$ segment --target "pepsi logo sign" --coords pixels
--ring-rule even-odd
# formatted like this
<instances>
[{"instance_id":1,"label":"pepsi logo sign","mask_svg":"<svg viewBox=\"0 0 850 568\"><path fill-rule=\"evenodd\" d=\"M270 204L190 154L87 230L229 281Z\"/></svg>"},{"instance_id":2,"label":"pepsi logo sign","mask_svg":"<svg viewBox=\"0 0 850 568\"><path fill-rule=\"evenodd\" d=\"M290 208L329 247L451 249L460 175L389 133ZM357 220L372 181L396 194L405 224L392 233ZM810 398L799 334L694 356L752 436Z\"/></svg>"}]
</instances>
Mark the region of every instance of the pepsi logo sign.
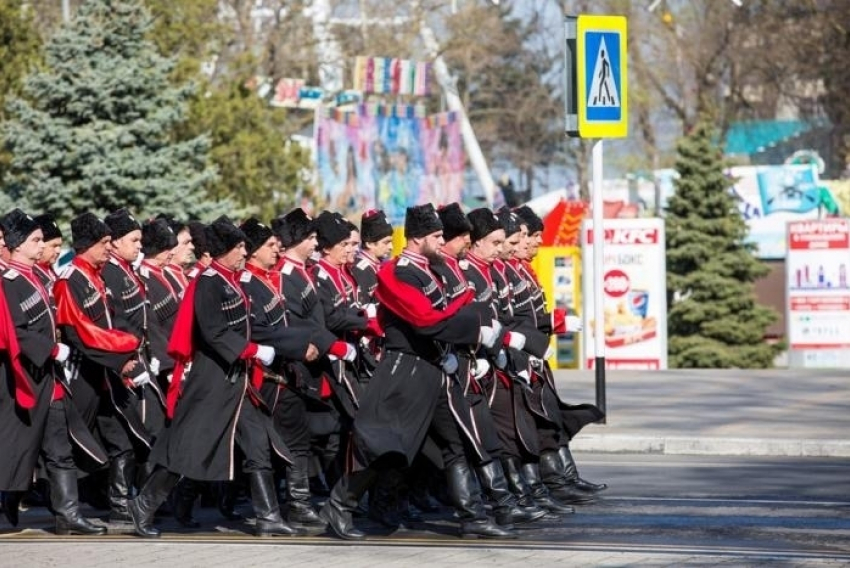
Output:
<instances>
[{"instance_id":1,"label":"pepsi logo sign","mask_svg":"<svg viewBox=\"0 0 850 568\"><path fill-rule=\"evenodd\" d=\"M606 294L615 298L623 296L629 292L630 288L630 280L627 274L623 271L619 269L613 269L606 272L603 279L603 287Z\"/></svg>"}]
</instances>

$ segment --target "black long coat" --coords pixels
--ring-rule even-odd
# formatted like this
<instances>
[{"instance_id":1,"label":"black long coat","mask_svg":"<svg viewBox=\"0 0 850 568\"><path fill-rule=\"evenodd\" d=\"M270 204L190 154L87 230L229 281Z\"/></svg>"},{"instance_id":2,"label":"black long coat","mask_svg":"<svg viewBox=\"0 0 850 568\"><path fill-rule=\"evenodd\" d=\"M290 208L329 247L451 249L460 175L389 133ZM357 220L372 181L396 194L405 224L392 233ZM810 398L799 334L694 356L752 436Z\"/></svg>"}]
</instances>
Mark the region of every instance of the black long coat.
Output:
<instances>
[{"instance_id":1,"label":"black long coat","mask_svg":"<svg viewBox=\"0 0 850 568\"><path fill-rule=\"evenodd\" d=\"M172 471L192 479L213 481L233 479L236 468L235 438L237 422L244 404L254 404L260 395L250 385L249 362L242 358L250 342L249 305L234 274L209 268L194 280L194 297L187 296L184 301L193 301L192 342L194 348L191 366L183 381L181 395L171 422L157 439L151 453L151 459ZM288 450L274 428L267 408L263 408L263 431L253 438L267 441L270 448L284 459L289 459ZM173 333L182 332L177 326Z\"/></svg>"}]
</instances>

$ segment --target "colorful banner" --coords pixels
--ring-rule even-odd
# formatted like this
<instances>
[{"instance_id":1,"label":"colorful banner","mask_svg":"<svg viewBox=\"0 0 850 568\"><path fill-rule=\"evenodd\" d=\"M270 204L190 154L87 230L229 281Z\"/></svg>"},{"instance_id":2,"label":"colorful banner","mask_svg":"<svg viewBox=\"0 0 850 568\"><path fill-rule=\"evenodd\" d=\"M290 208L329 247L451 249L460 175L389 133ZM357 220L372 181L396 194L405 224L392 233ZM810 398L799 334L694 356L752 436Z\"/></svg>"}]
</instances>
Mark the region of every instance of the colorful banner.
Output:
<instances>
[{"instance_id":1,"label":"colorful banner","mask_svg":"<svg viewBox=\"0 0 850 568\"><path fill-rule=\"evenodd\" d=\"M613 219L604 221L603 291L604 323L604 338L594 337L594 286L592 221L586 220L582 226L583 292L585 341L584 339L584 360L588 368L593 368L597 354L596 342L602 340L605 345L606 368L650 370L665 369L667 365L666 253L664 220L645 219Z\"/></svg>"},{"instance_id":2,"label":"colorful banner","mask_svg":"<svg viewBox=\"0 0 850 568\"><path fill-rule=\"evenodd\" d=\"M316 137L316 161L319 188L326 207L354 218L370 207L383 209L392 224L402 225L406 207L430 202L438 205L463 200L464 157L459 122L454 112L425 117L420 107L405 105L385 106L372 104L359 106L356 111L348 112L337 109L326 109L317 114Z\"/></svg>"},{"instance_id":3,"label":"colorful banner","mask_svg":"<svg viewBox=\"0 0 850 568\"><path fill-rule=\"evenodd\" d=\"M432 64L428 62L419 62L405 59L393 58L358 56L355 61L354 80L354 89L366 93L405 95L426 96L430 95L430 84L433 73Z\"/></svg>"},{"instance_id":4,"label":"colorful banner","mask_svg":"<svg viewBox=\"0 0 850 568\"><path fill-rule=\"evenodd\" d=\"M791 222L787 227L788 253L786 263L787 287L787 334L789 345L789 365L793 367L850 367L850 285L847 272L850 265L850 222L846 218Z\"/></svg>"}]
</instances>

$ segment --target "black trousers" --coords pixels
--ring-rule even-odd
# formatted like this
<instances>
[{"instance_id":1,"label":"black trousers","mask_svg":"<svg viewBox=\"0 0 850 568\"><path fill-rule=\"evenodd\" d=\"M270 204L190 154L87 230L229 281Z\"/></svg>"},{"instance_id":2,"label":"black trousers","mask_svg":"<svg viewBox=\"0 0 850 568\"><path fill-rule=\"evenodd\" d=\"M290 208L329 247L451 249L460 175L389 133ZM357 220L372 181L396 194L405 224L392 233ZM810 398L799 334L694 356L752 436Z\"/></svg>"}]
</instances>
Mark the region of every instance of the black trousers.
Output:
<instances>
[{"instance_id":1,"label":"black trousers","mask_svg":"<svg viewBox=\"0 0 850 568\"><path fill-rule=\"evenodd\" d=\"M241 410L236 425L235 442L244 456L243 465L243 471L247 473L263 471L272 471L271 448L265 421L270 419L246 397L242 404Z\"/></svg>"},{"instance_id":2,"label":"black trousers","mask_svg":"<svg viewBox=\"0 0 850 568\"><path fill-rule=\"evenodd\" d=\"M70 469L76 469L73 454L73 448L69 433L65 410L65 400L60 400L51 402L47 417L46 425L41 447L41 457L47 470Z\"/></svg>"},{"instance_id":3,"label":"black trousers","mask_svg":"<svg viewBox=\"0 0 850 568\"><path fill-rule=\"evenodd\" d=\"M274 426L285 442L293 457L309 457L311 453L311 433L306 403L301 395L289 388L282 388L273 415Z\"/></svg>"}]
</instances>

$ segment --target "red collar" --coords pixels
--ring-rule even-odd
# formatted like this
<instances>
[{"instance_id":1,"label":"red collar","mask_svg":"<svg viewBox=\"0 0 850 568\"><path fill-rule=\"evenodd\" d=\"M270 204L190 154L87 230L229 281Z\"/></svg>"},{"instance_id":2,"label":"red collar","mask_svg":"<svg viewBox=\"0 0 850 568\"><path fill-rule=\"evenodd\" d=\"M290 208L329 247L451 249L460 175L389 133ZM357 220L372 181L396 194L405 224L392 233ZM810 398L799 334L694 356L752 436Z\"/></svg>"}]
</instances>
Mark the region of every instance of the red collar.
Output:
<instances>
[{"instance_id":1,"label":"red collar","mask_svg":"<svg viewBox=\"0 0 850 568\"><path fill-rule=\"evenodd\" d=\"M405 258L424 270L430 270L430 263L427 257L418 253L413 252L409 250L403 250L400 256Z\"/></svg>"},{"instance_id":2,"label":"red collar","mask_svg":"<svg viewBox=\"0 0 850 568\"><path fill-rule=\"evenodd\" d=\"M246 265L245 269L260 280L269 287L274 294L279 295L281 294L280 278L280 272L273 270L266 270L256 265L249 262Z\"/></svg>"},{"instance_id":3,"label":"red collar","mask_svg":"<svg viewBox=\"0 0 850 568\"><path fill-rule=\"evenodd\" d=\"M368 252L368 251L360 250L359 257L367 261L371 266L377 270L382 262Z\"/></svg>"},{"instance_id":4,"label":"red collar","mask_svg":"<svg viewBox=\"0 0 850 568\"><path fill-rule=\"evenodd\" d=\"M317 265L328 274L335 286L342 296L350 300L354 300L349 294L353 293L354 285L351 278L347 273L345 266L336 266L328 262L323 258L318 261Z\"/></svg>"},{"instance_id":5,"label":"red collar","mask_svg":"<svg viewBox=\"0 0 850 568\"><path fill-rule=\"evenodd\" d=\"M79 256L75 256L72 260L72 264L87 278L105 300L106 292L105 284L102 279L101 272L102 268L97 268L86 260Z\"/></svg>"}]
</instances>

